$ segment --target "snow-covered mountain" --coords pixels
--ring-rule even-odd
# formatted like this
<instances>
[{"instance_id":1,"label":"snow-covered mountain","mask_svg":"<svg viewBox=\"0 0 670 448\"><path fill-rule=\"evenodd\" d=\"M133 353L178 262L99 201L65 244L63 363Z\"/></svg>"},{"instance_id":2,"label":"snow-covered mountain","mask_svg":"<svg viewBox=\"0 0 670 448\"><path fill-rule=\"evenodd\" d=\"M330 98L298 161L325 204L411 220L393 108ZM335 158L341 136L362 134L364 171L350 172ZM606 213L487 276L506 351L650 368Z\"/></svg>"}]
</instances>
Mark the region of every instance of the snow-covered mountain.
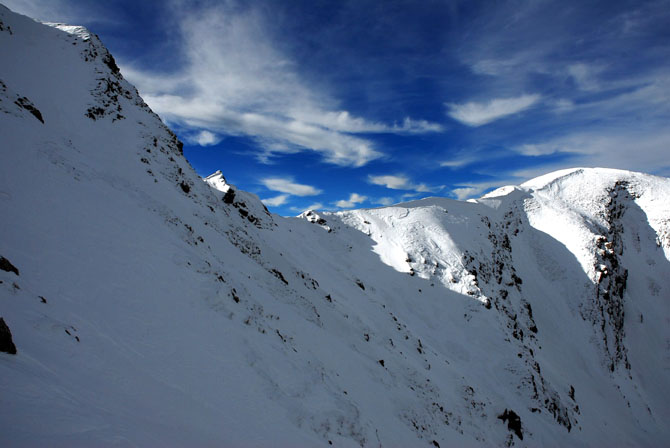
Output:
<instances>
[{"instance_id":1,"label":"snow-covered mountain","mask_svg":"<svg viewBox=\"0 0 670 448\"><path fill-rule=\"evenodd\" d=\"M270 215L257 197L229 185L221 171L201 180L182 156L179 141L124 80L113 59L96 36L82 28L38 23L0 7L0 202L0 350L0 427L1 446L242 446L667 445L670 438L670 179L606 168L559 171L466 203L435 197L383 208L333 213L306 212L297 219Z\"/></svg>"}]
</instances>

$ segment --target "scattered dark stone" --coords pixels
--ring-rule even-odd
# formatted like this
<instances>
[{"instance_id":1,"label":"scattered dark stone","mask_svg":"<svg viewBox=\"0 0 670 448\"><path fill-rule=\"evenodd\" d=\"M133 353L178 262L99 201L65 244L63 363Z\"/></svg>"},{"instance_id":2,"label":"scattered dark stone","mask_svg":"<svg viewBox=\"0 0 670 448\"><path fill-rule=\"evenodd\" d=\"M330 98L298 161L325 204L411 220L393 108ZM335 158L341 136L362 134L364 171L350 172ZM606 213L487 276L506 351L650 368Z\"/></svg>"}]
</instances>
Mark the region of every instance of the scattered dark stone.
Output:
<instances>
[{"instance_id":1,"label":"scattered dark stone","mask_svg":"<svg viewBox=\"0 0 670 448\"><path fill-rule=\"evenodd\" d=\"M109 67L113 74L119 75L120 71L120 70L116 63L114 57L110 54L108 53L103 57L102 62Z\"/></svg>"},{"instance_id":2,"label":"scattered dark stone","mask_svg":"<svg viewBox=\"0 0 670 448\"><path fill-rule=\"evenodd\" d=\"M94 107L90 107L85 115L86 116L91 119L95 121L99 118L103 117L105 113L105 109L102 108L98 106Z\"/></svg>"},{"instance_id":3,"label":"scattered dark stone","mask_svg":"<svg viewBox=\"0 0 670 448\"><path fill-rule=\"evenodd\" d=\"M521 427L521 420L519 416L512 410L505 409L505 410L502 414L497 417L504 422L507 422L508 430L513 431L516 436L521 440L523 440L523 435Z\"/></svg>"},{"instance_id":4,"label":"scattered dark stone","mask_svg":"<svg viewBox=\"0 0 670 448\"><path fill-rule=\"evenodd\" d=\"M385 363L383 359L379 360L378 359L378 363L383 367L385 367Z\"/></svg>"},{"instance_id":5,"label":"scattered dark stone","mask_svg":"<svg viewBox=\"0 0 670 448\"><path fill-rule=\"evenodd\" d=\"M148 164L150 163L148 159L144 157L143 157L140 159L142 163Z\"/></svg>"},{"instance_id":6,"label":"scattered dark stone","mask_svg":"<svg viewBox=\"0 0 670 448\"><path fill-rule=\"evenodd\" d=\"M186 183L183 180L180 184L181 189L187 194L190 192L190 186Z\"/></svg>"},{"instance_id":7,"label":"scattered dark stone","mask_svg":"<svg viewBox=\"0 0 670 448\"><path fill-rule=\"evenodd\" d=\"M364 335L364 339L367 341L371 340L370 339L370 337L368 333L365 333Z\"/></svg>"},{"instance_id":8,"label":"scattered dark stone","mask_svg":"<svg viewBox=\"0 0 670 448\"><path fill-rule=\"evenodd\" d=\"M278 329L275 329L276 333L285 344L287 341L286 337L282 335Z\"/></svg>"},{"instance_id":9,"label":"scattered dark stone","mask_svg":"<svg viewBox=\"0 0 670 448\"><path fill-rule=\"evenodd\" d=\"M571 385L570 387L569 396L574 402L575 400L575 390L573 386Z\"/></svg>"},{"instance_id":10,"label":"scattered dark stone","mask_svg":"<svg viewBox=\"0 0 670 448\"><path fill-rule=\"evenodd\" d=\"M36 108L28 98L24 97L19 97L15 102L16 105L24 109L30 113L44 125L44 121L41 112Z\"/></svg>"},{"instance_id":11,"label":"scattered dark stone","mask_svg":"<svg viewBox=\"0 0 670 448\"><path fill-rule=\"evenodd\" d=\"M1 269L7 272L12 272L19 276L19 270L6 258L2 256L0 256L0 269Z\"/></svg>"},{"instance_id":12,"label":"scattered dark stone","mask_svg":"<svg viewBox=\"0 0 670 448\"><path fill-rule=\"evenodd\" d=\"M222 199L224 203L228 204L232 204L234 202L235 196L235 191L231 188L229 188L227 192L224 195Z\"/></svg>"},{"instance_id":13,"label":"scattered dark stone","mask_svg":"<svg viewBox=\"0 0 670 448\"><path fill-rule=\"evenodd\" d=\"M491 304L491 300L488 298L487 297L484 301L484 307L487 309L491 309L492 305Z\"/></svg>"},{"instance_id":14,"label":"scattered dark stone","mask_svg":"<svg viewBox=\"0 0 670 448\"><path fill-rule=\"evenodd\" d=\"M365 286L364 285L361 281L357 279L356 282L357 286L358 286L363 290L365 290Z\"/></svg>"},{"instance_id":15,"label":"scattered dark stone","mask_svg":"<svg viewBox=\"0 0 670 448\"><path fill-rule=\"evenodd\" d=\"M0 352L3 352L11 354L16 354L17 350L12 338L12 336L9 328L2 317L0 317Z\"/></svg>"},{"instance_id":16,"label":"scattered dark stone","mask_svg":"<svg viewBox=\"0 0 670 448\"><path fill-rule=\"evenodd\" d=\"M41 296L37 296L40 298L41 302L42 303L46 304L47 302L48 301L44 298L46 297Z\"/></svg>"},{"instance_id":17,"label":"scattered dark stone","mask_svg":"<svg viewBox=\"0 0 670 448\"><path fill-rule=\"evenodd\" d=\"M440 448L440 446L438 442L434 440L432 441L432 445L438 448Z\"/></svg>"},{"instance_id":18,"label":"scattered dark stone","mask_svg":"<svg viewBox=\"0 0 670 448\"><path fill-rule=\"evenodd\" d=\"M284 283L287 285L288 285L288 281L286 280L281 272L275 269L271 269L270 271L273 275L279 279Z\"/></svg>"},{"instance_id":19,"label":"scattered dark stone","mask_svg":"<svg viewBox=\"0 0 670 448\"><path fill-rule=\"evenodd\" d=\"M327 296L325 297L327 301L332 303L332 298L330 294L327 294L329 295L325 295Z\"/></svg>"},{"instance_id":20,"label":"scattered dark stone","mask_svg":"<svg viewBox=\"0 0 670 448\"><path fill-rule=\"evenodd\" d=\"M176 144L178 149L181 154L183 154L183 149L184 143L179 140L177 140Z\"/></svg>"},{"instance_id":21,"label":"scattered dark stone","mask_svg":"<svg viewBox=\"0 0 670 448\"><path fill-rule=\"evenodd\" d=\"M232 296L234 301L237 303L241 302L240 301L240 299L236 292L237 291L233 288L231 291Z\"/></svg>"}]
</instances>

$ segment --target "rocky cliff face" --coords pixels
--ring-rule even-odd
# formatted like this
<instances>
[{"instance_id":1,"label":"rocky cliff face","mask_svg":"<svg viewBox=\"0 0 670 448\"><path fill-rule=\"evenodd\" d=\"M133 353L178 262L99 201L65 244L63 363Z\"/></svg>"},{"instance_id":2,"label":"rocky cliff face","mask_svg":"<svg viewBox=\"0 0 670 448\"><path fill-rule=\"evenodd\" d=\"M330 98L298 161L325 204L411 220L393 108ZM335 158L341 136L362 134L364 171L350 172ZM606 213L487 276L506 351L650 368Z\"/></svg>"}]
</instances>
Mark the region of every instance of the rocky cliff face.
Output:
<instances>
[{"instance_id":1,"label":"rocky cliff face","mask_svg":"<svg viewBox=\"0 0 670 448\"><path fill-rule=\"evenodd\" d=\"M659 444L668 443L670 343L670 255L668 241L670 180L617 170L579 169L553 173L514 188L505 188L470 203L435 197L384 208L334 213L307 212L297 219L271 215L255 196L228 185L222 172L201 180L182 156L180 142L123 78L110 54L95 36L83 28L40 24L0 7L0 133L2 140L0 187L3 221L0 237L0 306L3 346L17 348L0 354L0 441L6 445L287 445L404 446L584 444Z\"/></svg>"}]
</instances>

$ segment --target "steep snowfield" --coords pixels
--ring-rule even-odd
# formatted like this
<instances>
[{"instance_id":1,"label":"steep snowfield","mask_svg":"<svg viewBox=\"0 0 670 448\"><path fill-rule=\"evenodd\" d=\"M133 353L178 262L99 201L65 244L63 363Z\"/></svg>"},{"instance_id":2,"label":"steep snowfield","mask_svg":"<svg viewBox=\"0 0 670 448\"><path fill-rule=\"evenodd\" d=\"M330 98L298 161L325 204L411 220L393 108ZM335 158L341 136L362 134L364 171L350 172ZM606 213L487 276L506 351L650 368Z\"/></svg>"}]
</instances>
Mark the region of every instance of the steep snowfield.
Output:
<instances>
[{"instance_id":1,"label":"steep snowfield","mask_svg":"<svg viewBox=\"0 0 670 448\"><path fill-rule=\"evenodd\" d=\"M468 203L434 197L386 208L336 213L306 212L300 219L271 216L256 197L227 184L221 172L200 180L181 154L179 142L120 75L113 59L95 36L80 28L39 24L0 7L0 206L3 212L0 239L0 314L11 331L18 354L0 353L0 446L287 446L614 445L664 445L670 441L670 379L670 209L670 180L623 171L584 169L555 173Z\"/></svg>"}]
</instances>

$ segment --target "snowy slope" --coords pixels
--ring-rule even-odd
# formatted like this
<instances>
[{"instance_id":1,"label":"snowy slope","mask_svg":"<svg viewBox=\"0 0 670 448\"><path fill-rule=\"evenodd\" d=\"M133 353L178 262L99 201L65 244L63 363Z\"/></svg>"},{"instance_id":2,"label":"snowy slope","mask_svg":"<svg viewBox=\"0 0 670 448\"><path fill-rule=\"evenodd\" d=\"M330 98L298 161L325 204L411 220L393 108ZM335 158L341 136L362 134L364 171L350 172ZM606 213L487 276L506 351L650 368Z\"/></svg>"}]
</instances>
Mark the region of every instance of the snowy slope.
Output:
<instances>
[{"instance_id":1,"label":"snowy slope","mask_svg":"<svg viewBox=\"0 0 670 448\"><path fill-rule=\"evenodd\" d=\"M200 180L181 154L180 143L119 73L112 58L96 36L81 28L39 24L0 7L0 202L3 216L0 237L0 313L11 332L18 354L0 353L0 445L5 446L269 446L292 446L609 445L661 445L670 442L670 382L666 376L670 366L670 238L670 180L623 171L582 169L558 173L470 202L433 198L385 208L336 213L307 212L299 219L270 215L257 198L228 184L221 172Z\"/></svg>"}]
</instances>

